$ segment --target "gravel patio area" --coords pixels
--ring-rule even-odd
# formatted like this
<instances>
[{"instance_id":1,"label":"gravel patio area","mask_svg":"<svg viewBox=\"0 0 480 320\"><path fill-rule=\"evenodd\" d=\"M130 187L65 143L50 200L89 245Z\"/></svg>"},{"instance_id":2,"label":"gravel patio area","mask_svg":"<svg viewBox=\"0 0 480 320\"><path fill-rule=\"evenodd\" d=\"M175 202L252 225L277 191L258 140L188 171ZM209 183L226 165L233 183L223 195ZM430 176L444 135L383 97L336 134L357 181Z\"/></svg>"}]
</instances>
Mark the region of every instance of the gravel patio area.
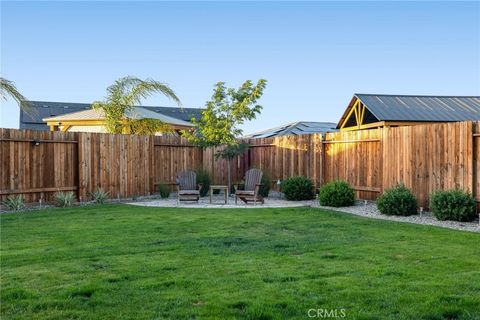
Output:
<instances>
[{"instance_id":1,"label":"gravel patio area","mask_svg":"<svg viewBox=\"0 0 480 320\"><path fill-rule=\"evenodd\" d=\"M246 204L239 200L237 205L235 204L235 200L232 196L228 200L228 204L224 204L224 199L223 195L215 195L211 204L208 197L201 198L198 203L194 202L178 202L176 197L164 199L159 199L137 202L131 202L127 204L154 207L171 207L194 208L267 208L301 207L312 207L312 201L289 201L278 198L266 198L264 204L258 203L255 206L252 201Z\"/></svg>"}]
</instances>

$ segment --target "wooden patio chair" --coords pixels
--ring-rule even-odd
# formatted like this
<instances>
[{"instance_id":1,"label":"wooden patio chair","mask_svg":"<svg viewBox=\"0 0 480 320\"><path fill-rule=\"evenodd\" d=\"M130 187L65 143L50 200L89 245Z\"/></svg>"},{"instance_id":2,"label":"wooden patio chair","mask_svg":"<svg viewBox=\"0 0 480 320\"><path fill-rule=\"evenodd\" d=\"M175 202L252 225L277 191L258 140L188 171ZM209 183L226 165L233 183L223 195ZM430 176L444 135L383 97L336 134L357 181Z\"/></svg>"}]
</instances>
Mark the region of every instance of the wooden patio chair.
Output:
<instances>
[{"instance_id":1,"label":"wooden patio chair","mask_svg":"<svg viewBox=\"0 0 480 320\"><path fill-rule=\"evenodd\" d=\"M261 181L263 174L262 170L256 169L249 169L245 175L245 179L244 190L239 190L238 188L239 184L234 184L235 194L235 204L237 204L237 199L241 199L244 203L248 204L248 201L253 201L255 206L257 202L265 203L263 197L259 193L261 185L262 187Z\"/></svg>"},{"instance_id":2,"label":"wooden patio chair","mask_svg":"<svg viewBox=\"0 0 480 320\"><path fill-rule=\"evenodd\" d=\"M202 185L196 183L196 172L189 170L185 170L187 171L182 171L177 174L176 181L178 201L198 201L200 197L200 190Z\"/></svg>"}]
</instances>

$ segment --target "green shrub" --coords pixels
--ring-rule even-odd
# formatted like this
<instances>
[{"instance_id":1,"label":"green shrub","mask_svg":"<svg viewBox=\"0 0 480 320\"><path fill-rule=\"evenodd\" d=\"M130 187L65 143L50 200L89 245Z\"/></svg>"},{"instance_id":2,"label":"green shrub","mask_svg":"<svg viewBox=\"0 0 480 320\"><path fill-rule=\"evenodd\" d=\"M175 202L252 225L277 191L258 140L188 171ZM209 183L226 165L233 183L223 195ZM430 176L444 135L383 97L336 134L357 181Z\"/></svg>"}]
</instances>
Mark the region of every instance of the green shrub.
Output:
<instances>
[{"instance_id":1,"label":"green shrub","mask_svg":"<svg viewBox=\"0 0 480 320\"><path fill-rule=\"evenodd\" d=\"M210 184L210 177L209 173L206 170L200 169L196 171L196 180L197 184L202 184L202 186L200 190L200 196L203 197L207 196L209 192Z\"/></svg>"},{"instance_id":2,"label":"green shrub","mask_svg":"<svg viewBox=\"0 0 480 320\"><path fill-rule=\"evenodd\" d=\"M9 210L16 211L23 209L25 207L24 202L22 195L17 195L19 196L9 196L3 203Z\"/></svg>"},{"instance_id":3,"label":"green shrub","mask_svg":"<svg viewBox=\"0 0 480 320\"><path fill-rule=\"evenodd\" d=\"M162 199L163 198L168 198L170 195L170 187L167 185L163 184L159 184L157 188L158 188L158 191Z\"/></svg>"},{"instance_id":4,"label":"green shrub","mask_svg":"<svg viewBox=\"0 0 480 320\"><path fill-rule=\"evenodd\" d=\"M402 184L398 184L392 188L385 190L383 194L378 198L376 202L378 210L383 214L388 215L393 215L406 216L413 215L417 213L417 204L416 199L412 192Z\"/></svg>"},{"instance_id":5,"label":"green shrub","mask_svg":"<svg viewBox=\"0 0 480 320\"><path fill-rule=\"evenodd\" d=\"M335 207L350 206L354 204L355 198L355 193L352 187L345 181L337 180L338 181L333 181L326 184L319 190L319 200L321 205Z\"/></svg>"},{"instance_id":6,"label":"green shrub","mask_svg":"<svg viewBox=\"0 0 480 320\"><path fill-rule=\"evenodd\" d=\"M72 206L73 201L75 200L75 196L73 192L71 191L67 192L56 192L54 195L54 200L56 205L60 207L68 207Z\"/></svg>"},{"instance_id":7,"label":"green shrub","mask_svg":"<svg viewBox=\"0 0 480 320\"><path fill-rule=\"evenodd\" d=\"M315 196L314 191L314 187L312 182L309 178L301 176L291 177L287 179L282 183L281 187L286 199L295 201L306 200L312 200Z\"/></svg>"},{"instance_id":8,"label":"green shrub","mask_svg":"<svg viewBox=\"0 0 480 320\"><path fill-rule=\"evenodd\" d=\"M435 217L440 220L470 221L472 221L477 217L476 210L476 203L474 198L469 194L461 190L438 190L431 194L430 207Z\"/></svg>"},{"instance_id":9,"label":"green shrub","mask_svg":"<svg viewBox=\"0 0 480 320\"><path fill-rule=\"evenodd\" d=\"M98 188L93 192L92 193L92 197L95 203L102 204L108 199L108 192L105 192L102 188Z\"/></svg>"}]
</instances>

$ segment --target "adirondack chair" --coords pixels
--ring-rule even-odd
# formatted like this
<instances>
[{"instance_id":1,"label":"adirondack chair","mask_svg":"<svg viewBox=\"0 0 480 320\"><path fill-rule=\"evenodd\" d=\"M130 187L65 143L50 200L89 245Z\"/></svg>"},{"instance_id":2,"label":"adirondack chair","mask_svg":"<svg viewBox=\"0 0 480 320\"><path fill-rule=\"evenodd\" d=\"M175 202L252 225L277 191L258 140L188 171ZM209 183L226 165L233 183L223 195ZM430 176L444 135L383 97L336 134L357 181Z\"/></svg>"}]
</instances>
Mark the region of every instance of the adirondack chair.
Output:
<instances>
[{"instance_id":1,"label":"adirondack chair","mask_svg":"<svg viewBox=\"0 0 480 320\"><path fill-rule=\"evenodd\" d=\"M177 174L176 180L178 199L178 201L198 201L200 197L200 190L202 185L196 183L196 173L190 170L185 170L187 171L182 171Z\"/></svg>"},{"instance_id":2,"label":"adirondack chair","mask_svg":"<svg viewBox=\"0 0 480 320\"><path fill-rule=\"evenodd\" d=\"M249 169L245 175L245 179L244 190L238 190L239 183L234 185L235 193L235 204L237 204L237 199L241 199L244 203L248 203L248 201L253 201L255 206L257 202L264 203L264 199L259 193L260 188L262 184L261 185L261 181L263 174L262 170L257 169Z\"/></svg>"}]
</instances>

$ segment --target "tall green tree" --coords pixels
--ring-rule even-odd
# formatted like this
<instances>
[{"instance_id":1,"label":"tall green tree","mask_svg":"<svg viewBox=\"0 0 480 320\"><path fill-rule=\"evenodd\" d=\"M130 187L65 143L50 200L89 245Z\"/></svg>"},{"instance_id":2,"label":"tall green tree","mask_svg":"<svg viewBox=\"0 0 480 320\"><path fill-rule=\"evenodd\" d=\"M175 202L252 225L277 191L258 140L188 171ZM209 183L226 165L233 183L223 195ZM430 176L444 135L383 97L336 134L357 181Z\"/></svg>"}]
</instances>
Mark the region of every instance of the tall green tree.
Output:
<instances>
[{"instance_id":1,"label":"tall green tree","mask_svg":"<svg viewBox=\"0 0 480 320\"><path fill-rule=\"evenodd\" d=\"M140 105L141 101L155 94L162 94L174 102L179 106L181 106L180 100L171 88L166 84L150 79L143 80L135 77L128 76L116 80L114 84L107 88L107 98L103 101L97 101L93 103L93 109L102 110L105 114L105 125L107 132L112 133L147 134L153 134L157 132L163 132L171 130L170 126L157 119L135 119L127 118L126 114L133 111L135 105Z\"/></svg>"},{"instance_id":2,"label":"tall green tree","mask_svg":"<svg viewBox=\"0 0 480 320\"><path fill-rule=\"evenodd\" d=\"M227 88L224 82L219 82L215 85L211 100L206 103L206 107L200 119L193 118L194 129L189 131L183 131L183 136L191 143L204 148L211 147L223 147L215 156L228 160L232 159L245 151L245 147L239 144L238 139L243 132L240 126L247 121L253 120L261 111L263 107L256 102L262 97L267 81L261 78L256 84L249 80L245 81L239 89L231 88ZM227 161L228 175L228 186L231 187L231 161Z\"/></svg>"},{"instance_id":3,"label":"tall green tree","mask_svg":"<svg viewBox=\"0 0 480 320\"><path fill-rule=\"evenodd\" d=\"M12 97L17 103L22 110L28 113L34 112L30 102L20 93L12 81L10 81L2 77L0 77L0 95L2 99L7 100L8 96Z\"/></svg>"}]
</instances>

